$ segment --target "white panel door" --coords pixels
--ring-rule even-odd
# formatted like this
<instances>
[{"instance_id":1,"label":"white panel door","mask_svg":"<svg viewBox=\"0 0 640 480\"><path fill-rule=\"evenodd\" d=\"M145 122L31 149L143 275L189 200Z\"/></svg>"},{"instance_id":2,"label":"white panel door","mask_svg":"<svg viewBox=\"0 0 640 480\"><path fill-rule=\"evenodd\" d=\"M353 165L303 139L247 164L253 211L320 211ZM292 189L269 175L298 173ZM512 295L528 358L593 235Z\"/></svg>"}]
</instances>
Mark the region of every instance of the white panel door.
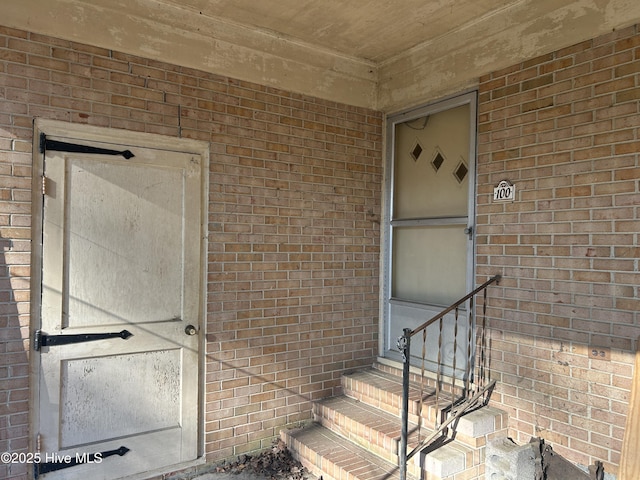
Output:
<instances>
[{"instance_id":1,"label":"white panel door","mask_svg":"<svg viewBox=\"0 0 640 480\"><path fill-rule=\"evenodd\" d=\"M198 395L199 335L202 311L202 235L201 218L202 192L202 158L196 154L58 138L57 141L113 150L131 150L134 158L90 152L67 152L47 149L44 160L45 186L43 218L41 328L42 345L38 351L40 364L38 434L42 462L40 479L114 479L149 471L195 459L198 453ZM96 335L124 332L123 337L96 339ZM86 462L70 466L76 459Z\"/></svg>"}]
</instances>

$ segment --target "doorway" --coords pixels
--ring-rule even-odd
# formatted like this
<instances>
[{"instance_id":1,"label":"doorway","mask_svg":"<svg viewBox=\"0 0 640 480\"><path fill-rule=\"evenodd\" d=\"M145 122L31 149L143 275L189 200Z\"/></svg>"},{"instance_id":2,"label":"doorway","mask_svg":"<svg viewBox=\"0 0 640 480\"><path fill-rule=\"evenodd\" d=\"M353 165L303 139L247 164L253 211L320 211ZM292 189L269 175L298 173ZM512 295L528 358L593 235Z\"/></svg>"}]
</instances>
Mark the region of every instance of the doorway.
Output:
<instances>
[{"instance_id":1,"label":"doorway","mask_svg":"<svg viewBox=\"0 0 640 480\"><path fill-rule=\"evenodd\" d=\"M200 408L202 351L204 332L204 292L206 185L208 166L208 145L155 136L49 122L37 122L35 131L38 152L34 162L34 184L38 190L34 198L33 361L34 413L31 430L42 462L34 467L37 476L48 480L93 478L106 480L160 471L195 461L202 453Z\"/></svg>"},{"instance_id":2,"label":"doorway","mask_svg":"<svg viewBox=\"0 0 640 480\"><path fill-rule=\"evenodd\" d=\"M388 158L386 188L386 205L383 295L384 339L383 356L395 360L402 360L396 341L405 328L416 328L472 290L474 271L475 162L476 96L472 93L388 118ZM427 333L426 368L434 372L437 367L438 343L442 342L444 373L451 376L456 365L456 375L462 376L469 354L467 347L469 326L457 329L458 342L454 341L454 322L451 314L444 319L442 340L435 324ZM412 363L416 364L422 356L422 342L412 344ZM467 315L466 310L460 310L457 315Z\"/></svg>"}]
</instances>

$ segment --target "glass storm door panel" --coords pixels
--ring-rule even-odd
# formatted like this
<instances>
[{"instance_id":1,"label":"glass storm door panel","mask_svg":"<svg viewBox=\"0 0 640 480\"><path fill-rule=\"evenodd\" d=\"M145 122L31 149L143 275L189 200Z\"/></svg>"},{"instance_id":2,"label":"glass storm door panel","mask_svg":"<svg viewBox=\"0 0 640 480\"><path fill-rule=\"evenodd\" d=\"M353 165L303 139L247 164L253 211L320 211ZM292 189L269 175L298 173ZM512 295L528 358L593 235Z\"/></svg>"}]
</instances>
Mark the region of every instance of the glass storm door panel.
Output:
<instances>
[{"instance_id":1,"label":"glass storm door panel","mask_svg":"<svg viewBox=\"0 0 640 480\"><path fill-rule=\"evenodd\" d=\"M473 276L473 236L475 172L475 95L467 95L390 119L390 179L388 183L388 206L385 288L385 308L384 355L393 359L401 359L396 343L404 328L414 328L420 325L465 295L471 288ZM451 374L455 356L456 370L460 373L466 364L467 350L468 322L465 316L459 326L457 343L453 338L453 314L446 317L443 332L451 338L444 342L444 359L450 364L444 369ZM438 335L428 332L427 363L434 370L437 355ZM412 346L412 353L421 357L422 345L416 340ZM463 310L458 315L467 315Z\"/></svg>"},{"instance_id":2,"label":"glass storm door panel","mask_svg":"<svg viewBox=\"0 0 640 480\"><path fill-rule=\"evenodd\" d=\"M116 479L194 460L198 454L199 336L185 333L187 325L199 326L202 313L202 158L196 154L91 142L91 148L132 150L136 155L129 159L104 155L47 150L44 160L46 183L43 211L41 330L49 342L39 348L40 373L37 424L41 452L59 459L113 451L125 446L127 453L40 474L42 479ZM83 335L106 335L127 330L129 336L81 342ZM65 142L83 142L76 139L56 139ZM65 336L73 341L59 342Z\"/></svg>"}]
</instances>

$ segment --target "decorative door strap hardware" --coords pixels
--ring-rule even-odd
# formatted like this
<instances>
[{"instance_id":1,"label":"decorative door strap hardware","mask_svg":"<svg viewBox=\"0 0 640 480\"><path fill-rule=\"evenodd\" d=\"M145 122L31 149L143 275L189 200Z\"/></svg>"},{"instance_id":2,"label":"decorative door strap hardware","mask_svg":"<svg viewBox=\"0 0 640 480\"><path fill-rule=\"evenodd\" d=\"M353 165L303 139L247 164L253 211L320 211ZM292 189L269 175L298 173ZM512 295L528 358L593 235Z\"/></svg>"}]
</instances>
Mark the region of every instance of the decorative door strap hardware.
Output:
<instances>
[{"instance_id":1,"label":"decorative door strap hardware","mask_svg":"<svg viewBox=\"0 0 640 480\"><path fill-rule=\"evenodd\" d=\"M51 457L55 457L55 461L44 462L35 464L35 476L37 479L39 475L72 467L77 465L95 463L93 464L98 464L108 457L117 455L121 457L130 451L127 447L121 446L120 448L113 450L88 454L86 453L82 454L78 453L74 456L70 455L61 455L57 454L48 456L43 458Z\"/></svg>"},{"instance_id":2,"label":"decorative door strap hardware","mask_svg":"<svg viewBox=\"0 0 640 480\"><path fill-rule=\"evenodd\" d=\"M45 346L53 346L87 342L115 338L127 339L134 335L127 330L123 330L119 332L107 333L85 334L78 334L48 335L40 330L37 330L34 335L34 349L38 351Z\"/></svg>"},{"instance_id":3,"label":"decorative door strap hardware","mask_svg":"<svg viewBox=\"0 0 640 480\"><path fill-rule=\"evenodd\" d=\"M130 150L125 150L121 151L76 144L53 140L47 139L45 134L41 134L40 139L40 153L45 153L46 150L68 152L76 153L97 154L105 155L122 156L126 159L129 159L135 156Z\"/></svg>"}]
</instances>

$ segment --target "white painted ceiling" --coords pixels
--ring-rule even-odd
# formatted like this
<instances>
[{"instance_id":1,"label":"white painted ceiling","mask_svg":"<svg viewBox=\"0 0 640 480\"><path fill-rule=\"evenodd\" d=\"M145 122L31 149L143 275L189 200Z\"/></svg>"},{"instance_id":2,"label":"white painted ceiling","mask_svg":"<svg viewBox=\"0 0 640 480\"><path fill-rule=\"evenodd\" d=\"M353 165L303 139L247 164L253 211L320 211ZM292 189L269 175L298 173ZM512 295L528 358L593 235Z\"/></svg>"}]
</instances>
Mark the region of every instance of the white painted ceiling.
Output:
<instances>
[{"instance_id":1,"label":"white painted ceiling","mask_svg":"<svg viewBox=\"0 0 640 480\"><path fill-rule=\"evenodd\" d=\"M523 0L158 0L162 3L191 11L216 21L263 32L290 42L295 42L348 57L355 58L379 65L422 44L430 42L446 34L465 29Z\"/></svg>"}]
</instances>

